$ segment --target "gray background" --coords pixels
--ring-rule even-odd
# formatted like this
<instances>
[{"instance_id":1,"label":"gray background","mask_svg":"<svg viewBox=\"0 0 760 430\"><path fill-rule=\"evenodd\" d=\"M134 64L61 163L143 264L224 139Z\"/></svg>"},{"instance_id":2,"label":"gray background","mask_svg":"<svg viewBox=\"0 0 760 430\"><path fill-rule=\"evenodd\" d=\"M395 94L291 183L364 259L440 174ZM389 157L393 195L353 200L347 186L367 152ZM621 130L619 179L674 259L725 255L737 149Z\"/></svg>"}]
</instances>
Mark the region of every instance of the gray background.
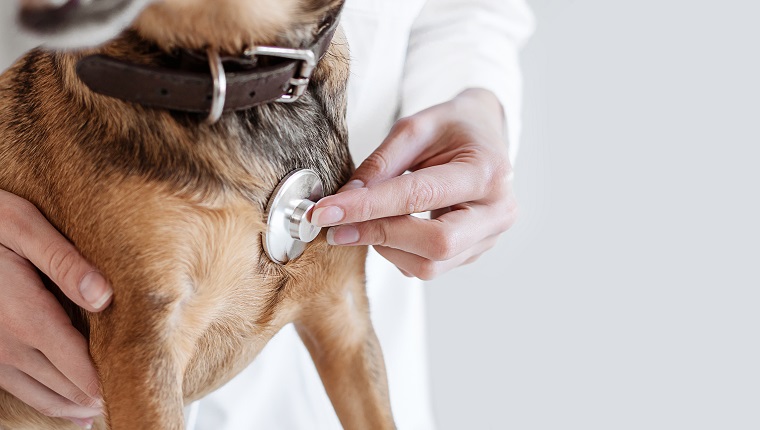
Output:
<instances>
[{"instance_id":1,"label":"gray background","mask_svg":"<svg viewBox=\"0 0 760 430\"><path fill-rule=\"evenodd\" d=\"M687 0L533 0L539 28L523 55L526 80L525 134L517 168L516 187L522 210L520 220L495 249L477 263L434 282L429 289L432 373L436 413L441 430L466 429L647 429L760 429L760 291L760 227L758 156L760 157L760 5L754 0L691 1Z\"/></svg>"}]
</instances>

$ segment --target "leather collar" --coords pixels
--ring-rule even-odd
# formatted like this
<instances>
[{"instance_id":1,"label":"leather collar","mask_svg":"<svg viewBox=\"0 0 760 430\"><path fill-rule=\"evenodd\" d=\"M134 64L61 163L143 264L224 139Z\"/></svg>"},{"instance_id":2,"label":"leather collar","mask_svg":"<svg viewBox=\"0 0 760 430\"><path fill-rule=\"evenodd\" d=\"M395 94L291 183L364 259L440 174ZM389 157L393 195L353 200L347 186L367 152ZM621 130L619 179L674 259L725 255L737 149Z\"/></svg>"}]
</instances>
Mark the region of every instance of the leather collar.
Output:
<instances>
[{"instance_id":1,"label":"leather collar","mask_svg":"<svg viewBox=\"0 0 760 430\"><path fill-rule=\"evenodd\" d=\"M206 64L198 70L198 54L184 52L177 67L148 66L131 63L100 54L87 56L79 60L76 69L79 79L94 92L107 96L149 107L196 113L210 113L219 101L219 77L210 72L215 66ZM341 7L330 13L321 26L314 44L306 49L296 49L272 47L256 47L247 51L242 58L217 58L219 64L232 71L220 70L224 85L219 113L249 109L256 105L278 101L285 102L296 101L306 89L311 72L327 51L338 26ZM214 62L201 57L203 61Z\"/></svg>"}]
</instances>

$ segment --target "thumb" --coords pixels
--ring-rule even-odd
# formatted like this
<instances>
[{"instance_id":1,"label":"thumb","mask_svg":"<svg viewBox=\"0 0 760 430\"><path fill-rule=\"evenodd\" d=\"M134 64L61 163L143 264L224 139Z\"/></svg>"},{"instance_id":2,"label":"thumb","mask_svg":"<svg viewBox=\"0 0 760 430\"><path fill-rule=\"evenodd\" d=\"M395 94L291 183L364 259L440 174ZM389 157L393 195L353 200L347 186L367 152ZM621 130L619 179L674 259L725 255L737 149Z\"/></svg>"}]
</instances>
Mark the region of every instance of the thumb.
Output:
<instances>
[{"instance_id":1,"label":"thumb","mask_svg":"<svg viewBox=\"0 0 760 430\"><path fill-rule=\"evenodd\" d=\"M101 273L85 259L73 245L55 229L31 203L15 196L9 199L9 194L2 191L3 211L6 219L4 225L10 228L0 229L0 242L33 264L53 281L70 300L91 312L102 311L109 303L114 291Z\"/></svg>"}]
</instances>

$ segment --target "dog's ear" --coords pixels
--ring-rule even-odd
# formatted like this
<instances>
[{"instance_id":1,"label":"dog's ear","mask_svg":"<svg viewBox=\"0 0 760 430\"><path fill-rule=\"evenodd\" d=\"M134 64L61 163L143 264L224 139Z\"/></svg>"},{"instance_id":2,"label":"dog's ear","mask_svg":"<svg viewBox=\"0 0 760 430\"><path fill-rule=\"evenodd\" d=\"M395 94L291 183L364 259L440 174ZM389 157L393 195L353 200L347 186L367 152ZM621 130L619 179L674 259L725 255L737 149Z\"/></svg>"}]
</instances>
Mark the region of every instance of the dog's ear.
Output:
<instances>
[{"instance_id":1,"label":"dog's ear","mask_svg":"<svg viewBox=\"0 0 760 430\"><path fill-rule=\"evenodd\" d=\"M132 23L144 8L159 0L93 0L89 1L71 0L21 0L18 18L20 26L23 30L46 41L47 46L57 49L80 48L96 46L113 38Z\"/></svg>"}]
</instances>

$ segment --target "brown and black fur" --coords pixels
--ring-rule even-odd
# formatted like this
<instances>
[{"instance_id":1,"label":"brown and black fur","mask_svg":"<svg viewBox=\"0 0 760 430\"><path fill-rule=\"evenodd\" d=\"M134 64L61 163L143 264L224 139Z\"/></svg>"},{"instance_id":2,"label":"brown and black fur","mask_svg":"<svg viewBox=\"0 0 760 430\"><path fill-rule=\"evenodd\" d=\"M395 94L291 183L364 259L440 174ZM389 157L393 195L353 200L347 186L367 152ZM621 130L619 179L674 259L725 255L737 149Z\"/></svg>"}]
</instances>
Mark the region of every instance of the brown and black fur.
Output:
<instances>
[{"instance_id":1,"label":"brown and black fur","mask_svg":"<svg viewBox=\"0 0 760 430\"><path fill-rule=\"evenodd\" d=\"M315 36L317 22L338 1L284 1L292 21L256 26L261 34L245 34L228 24L229 37L203 31L205 23L197 23L200 34L172 33L172 25L150 30L166 6L185 7L182 0L171 0L147 8L134 27L100 49L69 53L33 50L0 77L0 188L28 199L107 276L115 291L112 305L100 314L84 313L65 301L79 329L89 337L90 350L100 377L107 415L95 427L116 429L183 429L182 406L213 391L249 364L269 339L287 323L293 322L312 356L342 424L347 429L393 428L382 354L369 319L364 276L365 248L328 247L323 235L311 244L302 257L281 267L269 261L261 247L265 206L279 179L297 168L311 168L318 172L329 195L347 180L353 169L348 151L345 117L348 56L344 38L339 34L315 73L305 96L295 104L268 104L225 116L214 126L203 125L199 115L151 109L94 94L77 79L74 69L78 57L95 52L148 64L173 47L196 49L213 43L231 55L250 43L307 46ZM0 389L0 429L30 429L77 428L65 420L45 417ZM245 0L224 0L216 4L222 9Z\"/></svg>"}]
</instances>

